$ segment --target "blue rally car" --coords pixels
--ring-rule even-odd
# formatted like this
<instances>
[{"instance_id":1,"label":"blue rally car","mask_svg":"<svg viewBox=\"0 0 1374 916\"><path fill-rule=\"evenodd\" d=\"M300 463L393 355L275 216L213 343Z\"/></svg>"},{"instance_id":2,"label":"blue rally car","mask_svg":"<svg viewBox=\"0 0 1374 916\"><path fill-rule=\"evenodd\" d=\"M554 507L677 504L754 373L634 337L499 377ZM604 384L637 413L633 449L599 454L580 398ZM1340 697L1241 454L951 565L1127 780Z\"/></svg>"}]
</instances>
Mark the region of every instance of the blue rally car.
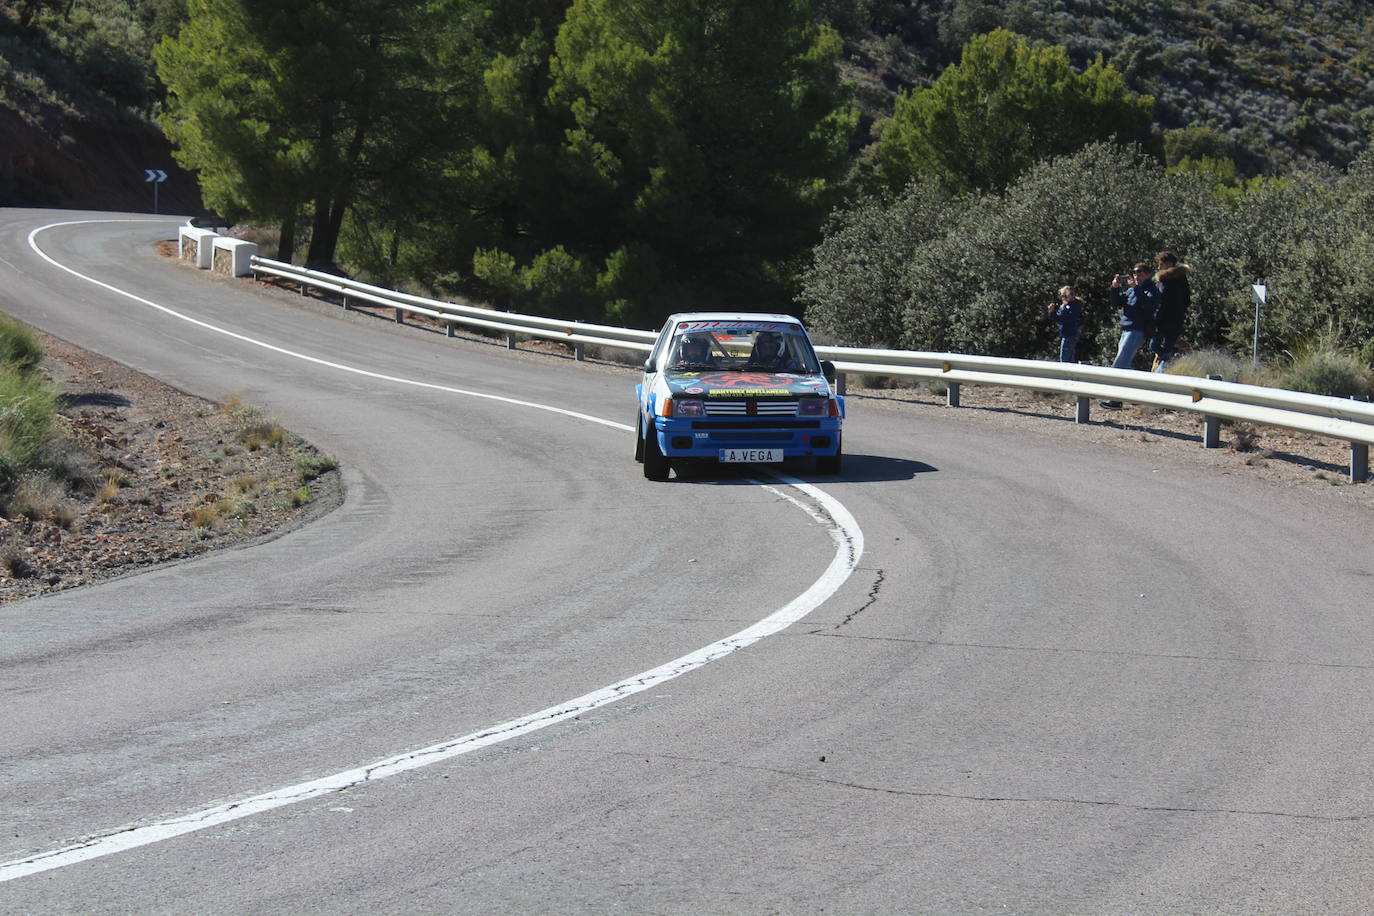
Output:
<instances>
[{"instance_id":1,"label":"blue rally car","mask_svg":"<svg viewBox=\"0 0 1374 916\"><path fill-rule=\"evenodd\" d=\"M635 456L649 480L666 480L673 460L695 459L726 463L779 463L785 459L813 457L819 473L838 474L842 463L841 432L845 403L833 390L834 365L819 360L802 323L789 315L737 313L682 313L670 315L644 365L644 377L636 389L639 407Z\"/></svg>"}]
</instances>

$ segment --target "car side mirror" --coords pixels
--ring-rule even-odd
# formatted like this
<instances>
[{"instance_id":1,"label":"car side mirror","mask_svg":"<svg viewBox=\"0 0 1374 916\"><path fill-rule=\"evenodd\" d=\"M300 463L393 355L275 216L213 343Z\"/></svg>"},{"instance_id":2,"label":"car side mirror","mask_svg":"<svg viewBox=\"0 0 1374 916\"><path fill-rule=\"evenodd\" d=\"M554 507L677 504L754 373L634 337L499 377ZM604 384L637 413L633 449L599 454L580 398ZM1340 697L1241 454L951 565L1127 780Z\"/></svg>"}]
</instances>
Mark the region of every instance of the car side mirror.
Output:
<instances>
[{"instance_id":1,"label":"car side mirror","mask_svg":"<svg viewBox=\"0 0 1374 916\"><path fill-rule=\"evenodd\" d=\"M654 366L654 361L651 356L644 361L643 368L645 372L653 372L655 367Z\"/></svg>"},{"instance_id":2,"label":"car side mirror","mask_svg":"<svg viewBox=\"0 0 1374 916\"><path fill-rule=\"evenodd\" d=\"M834 363L828 360L823 360L821 363L822 372L827 381L833 384L836 379L836 369Z\"/></svg>"}]
</instances>

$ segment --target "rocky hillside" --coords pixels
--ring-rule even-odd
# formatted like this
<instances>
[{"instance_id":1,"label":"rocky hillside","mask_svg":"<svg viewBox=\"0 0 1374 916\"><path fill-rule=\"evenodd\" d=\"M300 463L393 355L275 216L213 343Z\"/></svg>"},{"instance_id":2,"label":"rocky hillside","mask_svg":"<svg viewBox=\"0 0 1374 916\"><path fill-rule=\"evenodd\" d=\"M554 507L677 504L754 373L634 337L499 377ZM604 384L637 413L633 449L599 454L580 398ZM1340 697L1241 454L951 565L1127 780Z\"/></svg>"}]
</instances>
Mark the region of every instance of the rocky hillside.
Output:
<instances>
[{"instance_id":1,"label":"rocky hillside","mask_svg":"<svg viewBox=\"0 0 1374 916\"><path fill-rule=\"evenodd\" d=\"M163 169L170 176L156 191L160 212L202 213L199 191L193 176L174 166L170 146L153 119L163 95L149 56L154 43L184 16L184 0L22 0L0 3L0 205L42 205L152 212L154 201L153 187L144 180L144 169Z\"/></svg>"},{"instance_id":2,"label":"rocky hillside","mask_svg":"<svg viewBox=\"0 0 1374 916\"><path fill-rule=\"evenodd\" d=\"M1233 156L1247 174L1279 173L1308 160L1345 166L1361 148L1374 119L1374 5L1358 0L1274 0L1270 2L1166 0L942 0L915 4L889 0L829 0L828 11L847 41L847 72L858 86L870 121L880 120L889 111L894 93L930 83L952 61L970 36L1002 26L1034 40L1064 46L1080 67L1099 55L1126 75L1130 89L1156 97L1158 128L1210 127L1231 141Z\"/></svg>"}]
</instances>

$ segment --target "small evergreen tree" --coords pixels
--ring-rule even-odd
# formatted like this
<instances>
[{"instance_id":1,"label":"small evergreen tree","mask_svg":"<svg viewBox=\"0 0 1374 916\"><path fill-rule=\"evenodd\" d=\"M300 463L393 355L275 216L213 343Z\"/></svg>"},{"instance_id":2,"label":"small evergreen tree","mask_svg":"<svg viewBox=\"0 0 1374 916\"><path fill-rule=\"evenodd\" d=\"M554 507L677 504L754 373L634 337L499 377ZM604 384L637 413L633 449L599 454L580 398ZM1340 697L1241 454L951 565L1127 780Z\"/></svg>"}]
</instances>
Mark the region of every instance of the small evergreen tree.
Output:
<instances>
[{"instance_id":1,"label":"small evergreen tree","mask_svg":"<svg viewBox=\"0 0 1374 916\"><path fill-rule=\"evenodd\" d=\"M999 29L971 40L964 48L960 64L950 66L930 88L899 96L892 119L884 127L879 144L879 172L890 193L898 190L918 174L931 175L947 183L955 191L1002 189L1038 159L1069 153L1094 140L1132 141L1150 125L1154 100L1127 91L1122 76L1099 58L1081 73L1073 72L1063 47L1035 47L1009 31Z\"/></svg>"}]
</instances>

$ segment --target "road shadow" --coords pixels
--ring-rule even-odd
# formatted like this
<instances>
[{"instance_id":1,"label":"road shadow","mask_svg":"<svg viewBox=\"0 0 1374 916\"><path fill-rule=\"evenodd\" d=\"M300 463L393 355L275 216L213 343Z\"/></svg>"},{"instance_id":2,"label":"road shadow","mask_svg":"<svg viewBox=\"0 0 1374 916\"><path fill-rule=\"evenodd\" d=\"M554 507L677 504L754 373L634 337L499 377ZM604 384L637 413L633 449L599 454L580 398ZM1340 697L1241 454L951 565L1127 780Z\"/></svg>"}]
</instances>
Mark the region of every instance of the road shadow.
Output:
<instances>
[{"instance_id":1,"label":"road shadow","mask_svg":"<svg viewBox=\"0 0 1374 916\"><path fill-rule=\"evenodd\" d=\"M843 471L839 474L819 474L807 463L775 465L724 465L710 461L674 462L674 480L686 483L721 486L752 485L760 479L768 476L766 471L772 469L805 482L819 485L842 482L890 482L913 479L919 474L937 472L937 468L919 461L883 456L856 454L845 454L843 461Z\"/></svg>"},{"instance_id":2,"label":"road shadow","mask_svg":"<svg viewBox=\"0 0 1374 916\"><path fill-rule=\"evenodd\" d=\"M125 396L109 392L91 392L77 394L63 393L58 396L59 409L64 409L86 407L129 407L131 403Z\"/></svg>"}]
</instances>

